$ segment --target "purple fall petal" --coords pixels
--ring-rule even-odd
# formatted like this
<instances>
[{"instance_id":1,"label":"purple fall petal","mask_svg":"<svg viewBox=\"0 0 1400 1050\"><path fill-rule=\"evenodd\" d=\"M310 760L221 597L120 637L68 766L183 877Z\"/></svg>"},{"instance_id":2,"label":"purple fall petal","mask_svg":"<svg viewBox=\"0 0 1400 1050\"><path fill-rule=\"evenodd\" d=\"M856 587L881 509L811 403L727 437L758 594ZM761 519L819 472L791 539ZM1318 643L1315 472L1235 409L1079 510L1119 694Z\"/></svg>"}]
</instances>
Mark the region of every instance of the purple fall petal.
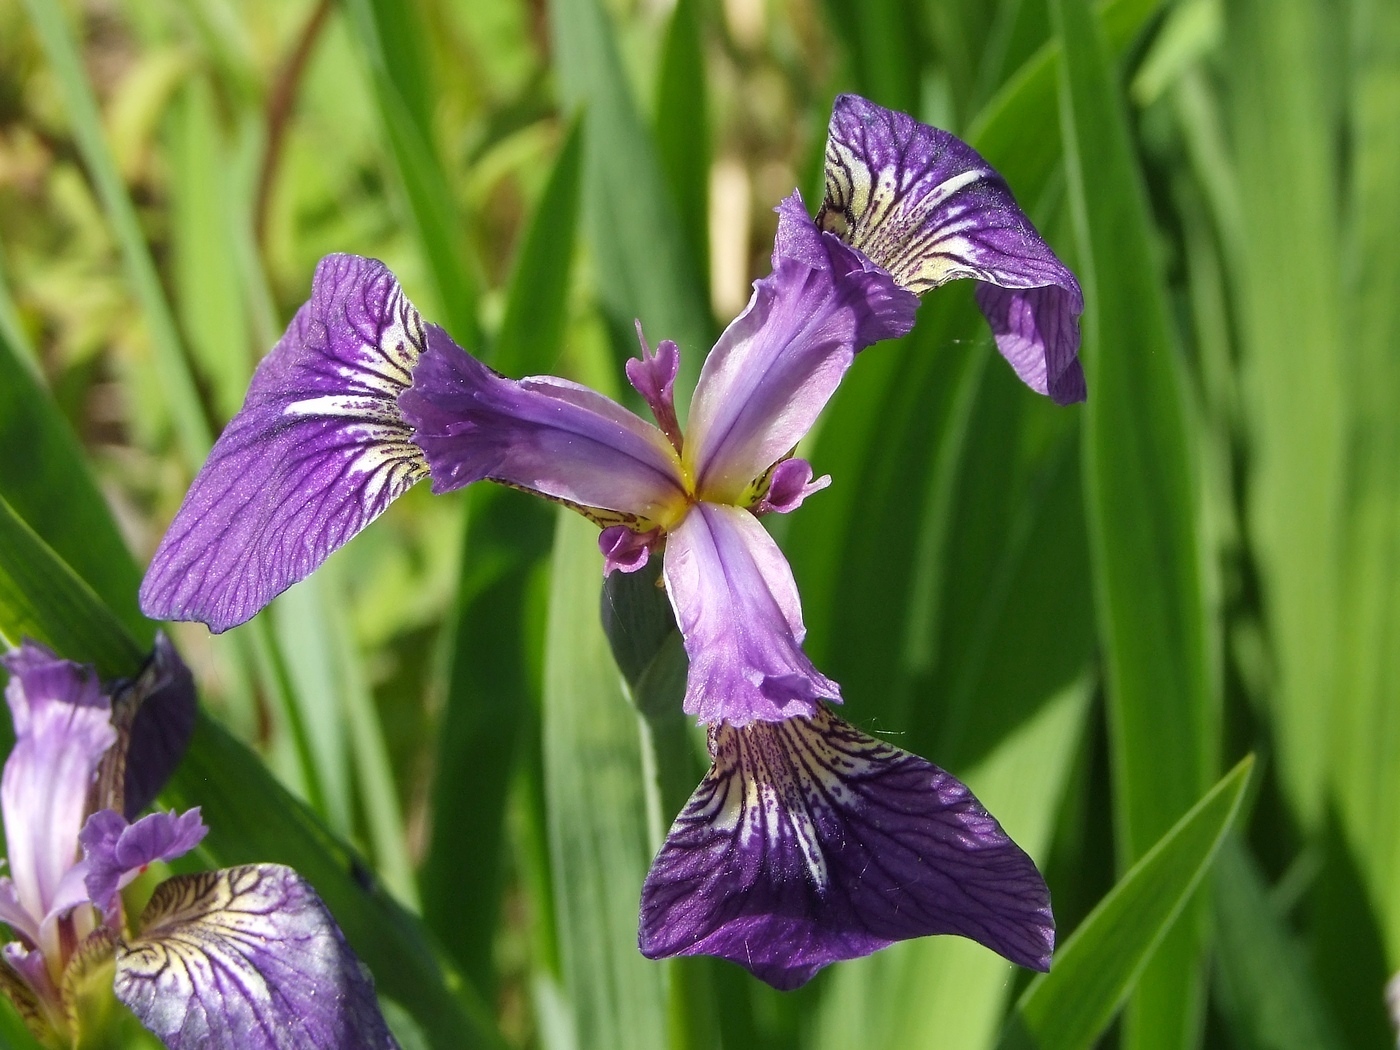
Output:
<instances>
[{"instance_id":1,"label":"purple fall petal","mask_svg":"<svg viewBox=\"0 0 1400 1050\"><path fill-rule=\"evenodd\" d=\"M875 268L836 269L811 255L819 249L841 250L848 262L855 256L812 228L818 247L794 257L775 253L773 273L754 284L754 294L746 310L728 327L706 359L693 400L683 456L700 498L718 503L740 503L751 483L791 450L808 431L839 384L858 349L876 333L900 334L912 324L916 298L897 289L888 275ZM872 304L883 304L878 314L872 313Z\"/></svg>"},{"instance_id":2,"label":"purple fall petal","mask_svg":"<svg viewBox=\"0 0 1400 1050\"><path fill-rule=\"evenodd\" d=\"M85 855L86 871L84 882L87 898L104 913L110 914L116 902L117 893L154 862L170 860L187 853L202 841L208 830L202 823L200 809L196 807L178 816L174 811L152 813L131 824L121 815L110 809L100 810L89 817L79 837Z\"/></svg>"},{"instance_id":3,"label":"purple fall petal","mask_svg":"<svg viewBox=\"0 0 1400 1050\"><path fill-rule=\"evenodd\" d=\"M413 386L399 402L430 465L434 492L445 492L484 478L525 489L573 506L601 524L653 524L673 518L684 505L676 453L662 431L602 395L574 383L548 376L511 380L499 375L455 345L443 330L430 326L427 349L414 373Z\"/></svg>"},{"instance_id":4,"label":"purple fall petal","mask_svg":"<svg viewBox=\"0 0 1400 1050\"><path fill-rule=\"evenodd\" d=\"M389 270L376 260L333 254L318 264L310 300L300 309L280 341L258 367L243 406L218 439L158 549L141 588L142 610L154 619L201 620L217 633L247 620L290 585L304 578L426 473L426 466L398 409L397 396L411 384L411 370L424 346L423 322Z\"/></svg>"},{"instance_id":5,"label":"purple fall petal","mask_svg":"<svg viewBox=\"0 0 1400 1050\"><path fill-rule=\"evenodd\" d=\"M1064 404L1084 399L1083 373L1077 357L1083 296L1076 278L1057 258L1016 203L1004 180L975 150L952 135L853 95L842 95L834 103L826 151L826 195L816 221L890 272L901 286L919 294L953 279L970 278L997 288L977 296L991 323L1000 350L1026 384Z\"/></svg>"},{"instance_id":6,"label":"purple fall petal","mask_svg":"<svg viewBox=\"0 0 1400 1050\"><path fill-rule=\"evenodd\" d=\"M17 740L5 764L0 793L8 850L9 874L17 902L39 925L54 907L62 878L78 861L77 837L85 818L88 793L102 757L118 738L110 722L110 703L92 669L61 659L39 644L26 640L19 649L0 658L11 676L6 692Z\"/></svg>"},{"instance_id":7,"label":"purple fall petal","mask_svg":"<svg viewBox=\"0 0 1400 1050\"><path fill-rule=\"evenodd\" d=\"M142 918L140 937L117 947L115 990L118 998L171 1050L378 1050L396 1046L379 1011L371 980L315 891L290 868L266 863L172 878L158 888Z\"/></svg>"},{"instance_id":8,"label":"purple fall petal","mask_svg":"<svg viewBox=\"0 0 1400 1050\"><path fill-rule=\"evenodd\" d=\"M707 953L735 961L778 989L794 989L830 962L862 956L903 938L950 933L970 937L1020 965L1047 970L1054 942L1048 889L1031 859L1014 843L961 782L924 760L863 734L823 709L814 718L711 729L712 768L670 830L643 887L639 943L648 958Z\"/></svg>"},{"instance_id":9,"label":"purple fall petal","mask_svg":"<svg viewBox=\"0 0 1400 1050\"><path fill-rule=\"evenodd\" d=\"M774 541L749 510L700 502L668 536L663 575L689 662L684 709L703 723L725 722L740 726L755 720L771 721L817 712L819 698L840 702L839 686L817 670L800 647L805 634L797 589L787 562Z\"/></svg>"},{"instance_id":10,"label":"purple fall petal","mask_svg":"<svg viewBox=\"0 0 1400 1050\"><path fill-rule=\"evenodd\" d=\"M191 673L163 631L157 634L154 651L147 670L151 673L150 689L139 701L131 728L124 777L124 813L129 821L152 803L184 755L194 731L197 709L194 680ZM137 679L136 685L141 688L145 675Z\"/></svg>"}]
</instances>

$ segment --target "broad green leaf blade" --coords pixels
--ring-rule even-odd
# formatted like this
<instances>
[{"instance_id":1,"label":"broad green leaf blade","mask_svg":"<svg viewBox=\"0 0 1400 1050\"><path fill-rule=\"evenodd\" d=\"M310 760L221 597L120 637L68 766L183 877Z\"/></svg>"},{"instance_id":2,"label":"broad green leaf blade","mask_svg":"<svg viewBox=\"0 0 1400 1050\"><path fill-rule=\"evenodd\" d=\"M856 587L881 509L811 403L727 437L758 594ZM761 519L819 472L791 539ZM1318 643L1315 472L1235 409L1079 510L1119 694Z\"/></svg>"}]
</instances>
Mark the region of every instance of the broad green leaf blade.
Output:
<instances>
[{"instance_id":1,"label":"broad green leaf blade","mask_svg":"<svg viewBox=\"0 0 1400 1050\"><path fill-rule=\"evenodd\" d=\"M0 496L86 581L145 646L153 640L152 626L141 614L135 600L141 577L93 480L73 432L55 404L5 339L0 338Z\"/></svg>"},{"instance_id":2,"label":"broad green leaf blade","mask_svg":"<svg viewBox=\"0 0 1400 1050\"><path fill-rule=\"evenodd\" d=\"M431 96L416 9L386 0L349 0L347 5L352 28L365 55L378 106L382 130L406 197L410 216L434 283L433 289L442 321L456 340L471 350L480 350L481 342L475 310L477 284L461 246L466 242L462 220L433 139L430 117Z\"/></svg>"},{"instance_id":3,"label":"broad green leaf blade","mask_svg":"<svg viewBox=\"0 0 1400 1050\"><path fill-rule=\"evenodd\" d=\"M211 832L200 849L216 866L260 862L281 862L294 868L316 887L356 950L376 976L379 991L408 1009L437 1046L501 1046L488 1009L468 984L441 963L421 924L378 887L370 870L305 807L271 777L255 754L201 712L190 749L163 795L164 803L182 808L200 805ZM0 638L13 645L24 635L43 641L65 656L94 664L105 679L131 675L144 656L116 618L50 549L0 499Z\"/></svg>"},{"instance_id":4,"label":"broad green leaf blade","mask_svg":"<svg viewBox=\"0 0 1400 1050\"><path fill-rule=\"evenodd\" d=\"M583 131L581 119L570 127L524 237L508 292L505 315L489 361L498 370L511 377L548 372L558 358L563 342L578 225Z\"/></svg>"},{"instance_id":5,"label":"broad green leaf blade","mask_svg":"<svg viewBox=\"0 0 1400 1050\"><path fill-rule=\"evenodd\" d=\"M86 583L80 579L14 511L8 502L0 497L0 638L11 648L27 637L45 643L61 655L94 664L105 679L134 674L145 654Z\"/></svg>"},{"instance_id":6,"label":"broad green leaf blade","mask_svg":"<svg viewBox=\"0 0 1400 1050\"><path fill-rule=\"evenodd\" d=\"M1254 555L1264 582L1263 597L1277 679L1270 697L1280 776L1287 798L1307 826L1321 823L1328 762L1329 715L1336 689L1339 553L1343 509L1346 346L1339 307L1337 155L1333 149L1341 130L1330 120L1342 21L1311 0L1283 2L1244 0L1226 5L1226 70L1244 242L1237 264L1243 388L1251 466L1247 510Z\"/></svg>"},{"instance_id":7,"label":"broad green leaf blade","mask_svg":"<svg viewBox=\"0 0 1400 1050\"><path fill-rule=\"evenodd\" d=\"M40 0L26 0L26 6L43 44L45 54L57 80L83 161L113 228L126 267L149 330L157 375L167 396L164 405L171 415L180 448L189 466L202 461L212 443L209 425L201 410L201 402L184 357L178 332L136 213L103 136L102 127L92 89L86 78L62 5Z\"/></svg>"},{"instance_id":8,"label":"broad green leaf blade","mask_svg":"<svg viewBox=\"0 0 1400 1050\"><path fill-rule=\"evenodd\" d=\"M1107 662L1106 686L1120 870L1143 855L1205 788L1216 765L1218 701L1209 658L1205 564L1201 543L1201 483L1182 366L1171 330L1142 183L1101 31L1085 0L1057 0L1050 9L1063 46L1060 105L1072 210L1078 227L1080 272L1086 295L1083 350L1089 394L1084 414L1085 491L1101 638ZM1195 1044L1205 1002L1195 929L1186 923L1168 941L1142 982L1123 1033L1126 1048L1171 1050Z\"/></svg>"},{"instance_id":9,"label":"broad green leaf blade","mask_svg":"<svg viewBox=\"0 0 1400 1050\"><path fill-rule=\"evenodd\" d=\"M648 1050L667 1045L664 967L641 957L636 940L640 889L660 830L648 826L640 720L626 698L597 615L601 560L597 550L596 527L574 513L560 508L555 544L545 655L543 728L546 794L564 991L572 1006L577 1046Z\"/></svg>"},{"instance_id":10,"label":"broad green leaf blade","mask_svg":"<svg viewBox=\"0 0 1400 1050\"><path fill-rule=\"evenodd\" d=\"M600 302L610 323L620 354L633 354L632 321L640 318L653 344L663 338L675 339L682 349L682 377L676 384L678 402L688 400L703 357L711 345L713 330L700 277L695 273L675 207L662 177L655 146L640 118L620 61L611 23L598 0L550 0L549 7L561 97L569 111L586 111L584 158L584 211Z\"/></svg>"},{"instance_id":11,"label":"broad green leaf blade","mask_svg":"<svg viewBox=\"0 0 1400 1050\"><path fill-rule=\"evenodd\" d=\"M1246 847L1235 836L1223 843L1212 882L1217 954L1213 972L1220 999L1238 1045L1246 1050L1341 1050L1345 1045L1323 1003L1304 944L1291 935L1267 894L1268 890Z\"/></svg>"},{"instance_id":12,"label":"broad green leaf blade","mask_svg":"<svg viewBox=\"0 0 1400 1050\"><path fill-rule=\"evenodd\" d=\"M959 937L934 937L901 943L874 955L836 968L820 1005L815 1046L827 1050L861 1046L887 1046L910 1050L956 1047L971 1050L992 1045L1004 1013L1013 966L981 946ZM1007 736L994 751L964 778L987 808L1031 857L1046 858L1071 767L1081 745L1090 694L1090 684L1081 680L1044 705L1035 716Z\"/></svg>"},{"instance_id":13,"label":"broad green leaf blade","mask_svg":"<svg viewBox=\"0 0 1400 1050\"><path fill-rule=\"evenodd\" d=\"M702 282L709 273L708 250L708 198L711 155L706 76L699 0L678 0L668 28L656 92L654 132L661 167L672 195L693 265L693 271Z\"/></svg>"},{"instance_id":14,"label":"broad green leaf blade","mask_svg":"<svg viewBox=\"0 0 1400 1050\"><path fill-rule=\"evenodd\" d=\"M1095 1045L1210 867L1211 863L1238 816L1253 763L1250 755L1225 776L1132 868L1057 951L1050 972L1035 979L1022 996L999 1045L1007 1050L1019 1048L1046 1050L1084 1050Z\"/></svg>"}]
</instances>

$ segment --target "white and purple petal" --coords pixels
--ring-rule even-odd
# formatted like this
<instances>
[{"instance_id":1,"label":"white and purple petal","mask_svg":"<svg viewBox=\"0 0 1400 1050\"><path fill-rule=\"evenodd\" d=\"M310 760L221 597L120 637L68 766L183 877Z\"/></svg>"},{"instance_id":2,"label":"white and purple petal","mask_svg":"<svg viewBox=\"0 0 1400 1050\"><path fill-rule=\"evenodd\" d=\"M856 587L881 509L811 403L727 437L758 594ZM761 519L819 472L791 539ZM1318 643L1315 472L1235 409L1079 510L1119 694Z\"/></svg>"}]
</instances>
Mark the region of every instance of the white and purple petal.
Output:
<instances>
[{"instance_id":1,"label":"white and purple petal","mask_svg":"<svg viewBox=\"0 0 1400 1050\"><path fill-rule=\"evenodd\" d=\"M1077 358L1079 341L1078 320L1084 305L1079 283L1035 230L999 174L972 148L951 134L853 95L841 95L834 104L826 150L826 192L817 221L892 274L901 286L919 294L952 280L967 277L983 283L977 297L992 326L998 347L1024 382L1064 405L1085 398L1083 373Z\"/></svg>"},{"instance_id":2,"label":"white and purple petal","mask_svg":"<svg viewBox=\"0 0 1400 1050\"><path fill-rule=\"evenodd\" d=\"M512 380L498 374L455 345L441 329L429 327L428 348L414 372L413 386L399 401L431 468L433 492L445 492L479 480L490 480L525 489L574 506L603 523L655 524L674 518L686 505L676 452L664 433L612 400L585 387L547 375Z\"/></svg>"},{"instance_id":3,"label":"white and purple petal","mask_svg":"<svg viewBox=\"0 0 1400 1050\"><path fill-rule=\"evenodd\" d=\"M398 407L397 396L410 386L412 369L425 344L423 322L390 271L378 260L332 254L318 264L310 297L255 373L243 407L220 436L154 556L140 592L143 612L155 619L201 620L217 633L247 620L290 585L304 578L428 472Z\"/></svg>"},{"instance_id":4,"label":"white and purple petal","mask_svg":"<svg viewBox=\"0 0 1400 1050\"><path fill-rule=\"evenodd\" d=\"M800 647L805 635L797 589L788 563L772 538L749 511L733 506L699 503L668 536L663 576L689 661L684 710L704 723L726 722L737 726L817 713L820 699L840 702L839 686L818 671Z\"/></svg>"},{"instance_id":5,"label":"white and purple petal","mask_svg":"<svg viewBox=\"0 0 1400 1050\"><path fill-rule=\"evenodd\" d=\"M60 658L40 644L26 640L20 648L0 658L11 677L5 691L17 737L0 780L0 809L3 813L14 901L40 926L54 906L62 879L78 861L78 834L85 820L88 795L100 762L118 737L110 722L111 705L93 669Z\"/></svg>"},{"instance_id":6,"label":"white and purple petal","mask_svg":"<svg viewBox=\"0 0 1400 1050\"><path fill-rule=\"evenodd\" d=\"M752 482L791 450L809 430L839 384L858 349L881 336L900 334L912 326L916 297L897 289L887 274L870 267L837 268L825 258L826 249L840 249L848 263L856 256L812 227L811 238L788 237L796 255L775 254L773 273L755 283L749 306L728 327L706 359L691 407L683 458L700 498L719 503L735 503Z\"/></svg>"},{"instance_id":7,"label":"white and purple petal","mask_svg":"<svg viewBox=\"0 0 1400 1050\"><path fill-rule=\"evenodd\" d=\"M649 958L709 953L736 962L778 989L796 988L830 962L862 956L898 940L937 933L967 936L1021 965L1045 971L1053 948L1054 931L1048 889L1034 864L959 780L918 757L877 740L822 710L814 718L711 729L712 768L673 825L643 887L639 944Z\"/></svg>"},{"instance_id":8,"label":"white and purple petal","mask_svg":"<svg viewBox=\"0 0 1400 1050\"><path fill-rule=\"evenodd\" d=\"M173 878L160 885L143 915L140 936L116 948L116 996L171 1050L380 1050L396 1046L379 1011L370 977L348 946L338 926L312 887L290 868L266 863Z\"/></svg>"},{"instance_id":9,"label":"white and purple petal","mask_svg":"<svg viewBox=\"0 0 1400 1050\"><path fill-rule=\"evenodd\" d=\"M84 853L84 886L87 899L107 915L113 914L118 892L156 861L167 861L186 854L203 840L208 829L202 822L200 809L196 807L178 815L173 811L152 813L132 823L112 809L100 810L89 817L79 837Z\"/></svg>"}]
</instances>

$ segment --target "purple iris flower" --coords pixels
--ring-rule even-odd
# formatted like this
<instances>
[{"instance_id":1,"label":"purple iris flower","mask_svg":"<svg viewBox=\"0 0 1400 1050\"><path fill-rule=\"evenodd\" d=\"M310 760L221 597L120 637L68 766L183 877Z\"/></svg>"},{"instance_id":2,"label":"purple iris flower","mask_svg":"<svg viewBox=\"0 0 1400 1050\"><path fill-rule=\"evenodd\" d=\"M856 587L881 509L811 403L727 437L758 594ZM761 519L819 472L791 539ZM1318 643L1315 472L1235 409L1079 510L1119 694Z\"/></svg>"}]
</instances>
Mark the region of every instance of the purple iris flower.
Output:
<instances>
[{"instance_id":1,"label":"purple iris flower","mask_svg":"<svg viewBox=\"0 0 1400 1050\"><path fill-rule=\"evenodd\" d=\"M829 713L841 692L803 653L805 630L792 570L758 517L791 511L830 480L793 455L861 349L911 329L920 294L953 278L971 277L1002 353L1030 387L1066 403L1085 396L1077 349L1080 287L1021 213L1004 182L973 150L953 137L851 95L836 101L828 140L826 196L814 221L796 193L781 203L772 268L705 360L683 432L674 401L680 349L668 340L627 363L627 377L650 409L653 423L588 388L549 375L510 380L483 365L417 314L383 264L351 256L330 256L319 265L310 297L254 378L246 403L212 451L154 558L142 589L143 609L154 618L202 620L218 631L239 624L312 569L418 479L427 476L439 494L483 479L521 488L574 508L599 525L605 572L632 572L664 550L663 579L689 662L683 709L709 727L713 768L672 827L643 889L640 946L648 957L703 953L731 958L778 988L795 987L831 961L863 955L897 939L946 931L970 936L1020 964L1044 969L1054 944L1048 892L1036 868L960 782L923 760L868 737Z\"/></svg>"},{"instance_id":2,"label":"purple iris flower","mask_svg":"<svg viewBox=\"0 0 1400 1050\"><path fill-rule=\"evenodd\" d=\"M6 694L17 736L0 784L9 873L0 878L0 916L17 938L0 949L0 985L38 1038L76 1044L81 1018L76 1001L83 984L110 965L115 996L172 1050L197 1047L234 1048L393 1047L369 981L317 894L293 870L277 865L255 865L171 878L160 885L134 928L129 928L120 891L153 863L174 859L193 849L207 833L198 809L128 818L151 801L185 750L194 724L194 682L163 635L142 675L107 690L92 671L30 641L0 659L11 675Z\"/></svg>"}]
</instances>

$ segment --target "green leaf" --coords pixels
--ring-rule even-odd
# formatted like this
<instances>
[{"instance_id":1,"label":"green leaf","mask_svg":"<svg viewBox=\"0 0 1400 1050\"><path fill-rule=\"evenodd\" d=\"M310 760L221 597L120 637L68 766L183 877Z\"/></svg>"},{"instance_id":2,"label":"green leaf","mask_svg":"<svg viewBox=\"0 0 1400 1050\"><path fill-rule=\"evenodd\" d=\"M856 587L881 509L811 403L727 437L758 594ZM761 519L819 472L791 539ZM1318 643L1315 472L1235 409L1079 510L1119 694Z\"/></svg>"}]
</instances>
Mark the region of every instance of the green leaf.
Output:
<instances>
[{"instance_id":1,"label":"green leaf","mask_svg":"<svg viewBox=\"0 0 1400 1050\"><path fill-rule=\"evenodd\" d=\"M1015 1013L999 1044L1005 1050L1088 1050L1103 1033L1198 886L1238 816L1254 761L1249 755L1225 776L1132 868L1057 951L1050 972L1035 979L1020 998Z\"/></svg>"},{"instance_id":2,"label":"green leaf","mask_svg":"<svg viewBox=\"0 0 1400 1050\"><path fill-rule=\"evenodd\" d=\"M1201 540L1201 479L1186 401L1185 376L1168 317L1142 182L1102 36L1085 0L1055 0L1050 9L1064 49L1060 72L1061 112L1071 205L1078 232L1080 272L1086 299L1083 352L1089 396L1084 412L1086 499L1101 637L1105 658L1119 868L1141 857L1204 789L1217 763L1218 698L1209 658L1205 564ZM1175 1048L1194 1044L1204 1004L1196 931L1185 923L1166 945L1140 987L1125 1030L1125 1046Z\"/></svg>"},{"instance_id":3,"label":"green leaf","mask_svg":"<svg viewBox=\"0 0 1400 1050\"><path fill-rule=\"evenodd\" d=\"M594 525L561 507L556 537L546 637L543 728L546 796L564 991L572 1006L577 1046L648 1050L666 1045L665 968L642 957L635 946L640 888L659 835L659 820L648 821L640 721L625 696L597 614L601 564Z\"/></svg>"},{"instance_id":4,"label":"green leaf","mask_svg":"<svg viewBox=\"0 0 1400 1050\"><path fill-rule=\"evenodd\" d=\"M674 201L696 275L703 281L709 273L708 252L708 200L711 157L706 78L699 0L677 0L668 30L657 84L654 128L659 159Z\"/></svg>"},{"instance_id":5,"label":"green leaf","mask_svg":"<svg viewBox=\"0 0 1400 1050\"><path fill-rule=\"evenodd\" d=\"M570 285L578 225L583 128L581 119L570 127L524 237L509 288L504 318L492 352L491 365L505 374L514 377L548 371L560 354L568 311Z\"/></svg>"},{"instance_id":6,"label":"green leaf","mask_svg":"<svg viewBox=\"0 0 1400 1050\"><path fill-rule=\"evenodd\" d=\"M189 466L202 461L212 443L209 425L201 410L201 402L183 354L180 337L136 213L104 139L96 102L65 18L64 6L43 0L26 0L26 7L39 34L49 65L54 72L82 159L113 228L134 291L142 309L152 342L155 370L166 396L163 404L173 420L178 443Z\"/></svg>"},{"instance_id":7,"label":"green leaf","mask_svg":"<svg viewBox=\"0 0 1400 1050\"><path fill-rule=\"evenodd\" d=\"M1213 970L1220 999L1238 1045L1246 1050L1340 1050L1345 1045L1327 1012L1304 945L1292 936L1267 894L1268 890L1246 847L1234 836L1223 844L1213 878L1213 900L1217 958Z\"/></svg>"},{"instance_id":8,"label":"green leaf","mask_svg":"<svg viewBox=\"0 0 1400 1050\"><path fill-rule=\"evenodd\" d=\"M384 136L406 197L411 220L433 280L437 306L445 326L457 341L469 348L480 348L481 339L476 316L477 283L460 246L466 242L465 229L434 142L430 117L431 91L423 45L425 34L418 21L415 7L387 0L347 0L351 26L367 59Z\"/></svg>"},{"instance_id":9,"label":"green leaf","mask_svg":"<svg viewBox=\"0 0 1400 1050\"><path fill-rule=\"evenodd\" d=\"M597 0L550 0L549 8L561 95L568 109L587 113L584 154L584 210L597 284L598 299L610 324L620 359L634 354L633 319L640 318L653 341L672 338L682 347L682 379L677 382L678 402L688 399L703 358L712 343L713 329L699 275L695 271L675 208L662 177L655 145L640 119L617 50L610 21Z\"/></svg>"}]
</instances>

